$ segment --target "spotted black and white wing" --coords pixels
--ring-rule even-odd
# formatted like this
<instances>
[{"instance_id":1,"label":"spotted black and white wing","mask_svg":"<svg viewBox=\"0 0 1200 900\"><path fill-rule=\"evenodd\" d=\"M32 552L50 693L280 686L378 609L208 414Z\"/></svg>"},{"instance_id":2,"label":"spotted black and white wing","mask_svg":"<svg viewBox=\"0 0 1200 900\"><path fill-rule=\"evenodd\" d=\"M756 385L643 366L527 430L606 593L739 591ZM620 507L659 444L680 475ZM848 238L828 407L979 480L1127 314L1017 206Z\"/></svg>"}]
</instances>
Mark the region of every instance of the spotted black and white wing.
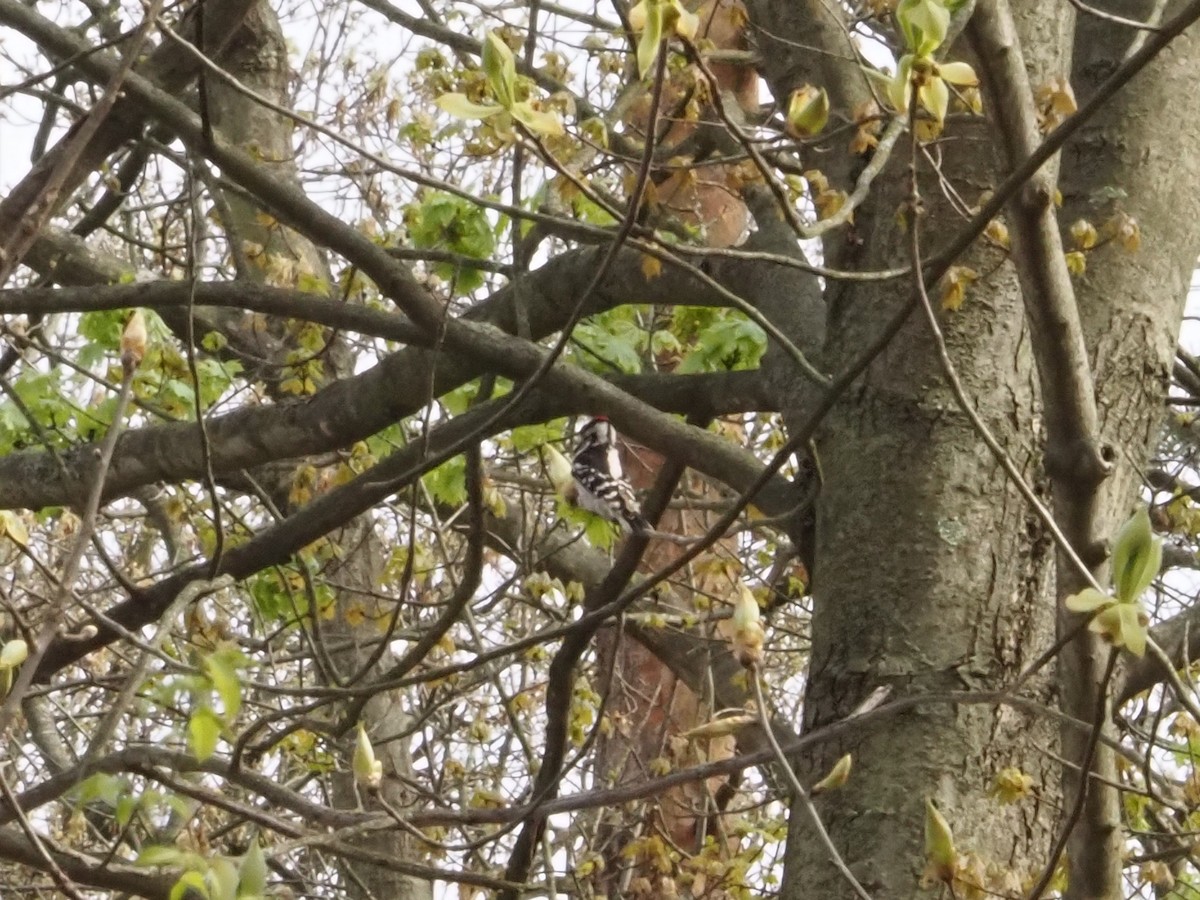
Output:
<instances>
[{"instance_id":1,"label":"spotted black and white wing","mask_svg":"<svg viewBox=\"0 0 1200 900\"><path fill-rule=\"evenodd\" d=\"M572 473L575 484L577 505L608 519L619 523L627 530L640 534L648 529L648 524L642 516L638 502L631 487L624 477L617 446L615 430L605 417L597 417L589 420L579 432L572 462Z\"/></svg>"}]
</instances>

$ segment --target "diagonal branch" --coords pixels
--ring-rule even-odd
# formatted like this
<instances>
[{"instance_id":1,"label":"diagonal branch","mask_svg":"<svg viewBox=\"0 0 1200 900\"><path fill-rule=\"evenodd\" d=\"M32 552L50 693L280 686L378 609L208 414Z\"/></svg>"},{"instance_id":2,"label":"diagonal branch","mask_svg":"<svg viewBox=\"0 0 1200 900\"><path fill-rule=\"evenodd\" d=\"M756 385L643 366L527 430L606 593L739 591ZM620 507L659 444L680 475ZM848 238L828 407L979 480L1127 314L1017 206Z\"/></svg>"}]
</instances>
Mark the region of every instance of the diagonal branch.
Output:
<instances>
[{"instance_id":1,"label":"diagonal branch","mask_svg":"<svg viewBox=\"0 0 1200 900\"><path fill-rule=\"evenodd\" d=\"M1165 653L1175 670L1183 669L1200 657L1200 605L1193 605L1183 612L1154 626L1150 631L1150 637ZM1140 659L1125 656L1114 680L1113 689L1113 703L1119 707L1141 693L1167 681L1169 672L1159 657L1153 654L1148 654Z\"/></svg>"},{"instance_id":2,"label":"diagonal branch","mask_svg":"<svg viewBox=\"0 0 1200 900\"><path fill-rule=\"evenodd\" d=\"M1054 204L1055 179L1051 165L1040 168L1012 198L1008 208L1012 220L1013 258L1017 266L1045 407L1048 436L1047 467L1054 484L1059 516L1069 516L1064 524L1078 551L1086 555L1091 545L1096 489L1111 469L1108 454L1100 445L1094 388L1081 322L1064 256ZM966 31L981 62L989 109L996 118L995 125L1010 171L1031 156L1041 143L1033 97L1015 26L1005 0L980 3Z\"/></svg>"},{"instance_id":3,"label":"diagonal branch","mask_svg":"<svg viewBox=\"0 0 1200 900\"><path fill-rule=\"evenodd\" d=\"M410 348L395 353L370 370L335 383L302 402L267 408L250 408L210 418L207 425L214 450L213 467L220 475L279 459L309 455L347 446L374 433L425 406L431 381L441 395L487 370L482 360ZM402 315L375 311L279 289L239 282L227 285L197 284L195 303L237 307L321 322L339 328L396 340L418 340L422 332ZM561 298L574 295L591 275L591 249L561 255L515 283L502 288L467 314L467 318L509 330L516 329L513 299L518 291L525 297L531 339L537 340L560 329L568 313ZM134 430L122 437L106 487L108 497L121 495L144 484L200 477L204 470L197 448L194 423ZM187 307L190 296L188 285L168 281L41 292L35 289L0 292L0 312L90 310L141 306L150 308ZM646 280L638 253L625 249L595 292L587 311L593 313L619 305L633 295L645 302L674 303L682 294L698 306L718 299L682 272L666 269L658 278ZM36 508L71 501L82 494L82 485L64 483L60 471L44 453L32 451L11 454L0 461L0 508ZM671 384L672 401L655 389L649 402L669 402L673 411L704 412L707 383L683 380L677 385L655 378L655 384ZM553 377L565 387L560 397L574 397L580 402L567 412L586 411L589 389L582 381L600 385L604 380L569 367L559 367ZM741 375L740 393L755 393L759 409L768 403ZM636 386L638 379L616 378L611 382L626 387ZM70 460L91 450L87 444L67 455Z\"/></svg>"},{"instance_id":4,"label":"diagonal branch","mask_svg":"<svg viewBox=\"0 0 1200 900\"><path fill-rule=\"evenodd\" d=\"M126 140L139 134L148 110L132 96L122 96L82 147L75 142L79 126L69 130L55 147L42 156L34 167L0 202L0 235L10 234L19 229L25 212L33 207L53 182L57 182L50 207L51 212L57 205L57 200L68 195L113 152ZM179 54L169 45L162 45L155 50L132 78L151 78L165 91L179 93L200 70L196 62ZM213 52L219 51L237 30L256 0L208 0L206 13L209 23L203 36L203 45ZM100 54L81 37L74 37L74 47L47 47L51 55L69 59L78 57L77 65L84 68ZM195 41L199 24L194 6L179 29ZM103 81L113 81L121 72L121 64L104 55L111 64Z\"/></svg>"},{"instance_id":5,"label":"diagonal branch","mask_svg":"<svg viewBox=\"0 0 1200 900\"><path fill-rule=\"evenodd\" d=\"M214 576L226 574L240 580L270 565L282 564L298 551L391 495L455 453L459 442L474 434L506 399L502 398L478 406L431 430L427 442L415 442L401 449L359 477L324 494L282 522L255 535L250 541L226 551ZM189 583L211 577L209 563L201 562L190 566L134 594L108 611L108 617L122 629L135 630L157 619ZM658 440L645 440L683 465L702 464L718 450L743 454L716 436L687 425L670 416L650 410ZM36 680L44 681L62 668L120 637L119 631L99 621L97 634L89 640L57 640L50 645L39 668L25 667ZM739 491L757 484L769 485L757 501L764 510L790 511L795 505L789 483L778 476L764 478L761 464L745 453L744 468L735 479ZM554 391L527 398L491 426L497 431L550 417L534 401L553 402L568 399Z\"/></svg>"}]
</instances>

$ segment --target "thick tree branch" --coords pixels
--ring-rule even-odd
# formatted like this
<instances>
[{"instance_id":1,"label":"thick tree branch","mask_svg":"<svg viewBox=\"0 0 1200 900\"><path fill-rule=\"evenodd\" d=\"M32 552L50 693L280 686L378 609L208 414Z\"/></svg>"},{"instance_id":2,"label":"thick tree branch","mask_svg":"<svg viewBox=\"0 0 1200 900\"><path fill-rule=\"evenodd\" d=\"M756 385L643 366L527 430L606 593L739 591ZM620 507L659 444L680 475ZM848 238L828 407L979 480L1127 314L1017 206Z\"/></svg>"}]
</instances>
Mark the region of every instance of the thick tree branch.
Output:
<instances>
[{"instance_id":1,"label":"thick tree branch","mask_svg":"<svg viewBox=\"0 0 1200 900\"><path fill-rule=\"evenodd\" d=\"M247 408L207 421L215 473L224 475L275 460L309 455L344 447L375 433L426 405L430 382L439 394L462 384L488 369L483 362L411 348L395 353L367 372L337 382L301 402L269 408ZM230 285L197 284L196 302L234 306L313 320L390 339L416 340L422 333L402 315L376 312L295 292L238 282ZM467 314L468 319L515 330L513 296L518 289L527 302L530 334L535 341L560 328L567 313L564 301L592 274L593 249L561 255L513 285L507 286ZM109 499L149 483L201 477L204 470L193 423L132 430L121 438L106 488ZM186 306L189 286L170 282L55 291L0 291L0 309L5 312L86 310L100 308ZM682 273L666 269L659 278L646 280L636 251L622 251L588 308L589 314L616 306L635 296L644 302L676 303L682 296L695 303L716 302L716 297ZM0 508L33 508L73 501L81 485L64 483L61 469L42 451L12 453L0 461ZM646 399L669 402L671 411L688 412L716 406L718 415L732 411L725 404L707 402L701 390L721 380L672 382L656 375L647 384L657 385ZM604 380L577 369L561 365L550 379L562 385L560 398L573 397L579 402L563 412L602 411L607 400L595 405L594 391L585 384L602 385ZM736 392L759 408L767 407L766 397L749 383L752 376L738 374ZM87 445L65 454L69 461L90 451ZM621 378L613 383L637 387L640 381ZM608 397L625 396L619 389L607 388ZM641 439L627 421L622 428ZM523 340L520 345L541 353Z\"/></svg>"},{"instance_id":2,"label":"thick tree branch","mask_svg":"<svg viewBox=\"0 0 1200 900\"><path fill-rule=\"evenodd\" d=\"M151 900L168 900L177 878L170 875L151 875L143 868L104 862L98 859L50 848L50 854L57 866L74 882L94 889L126 893ZM0 858L21 864L35 870L45 871L46 864L36 847L21 832L11 828L0 829Z\"/></svg>"},{"instance_id":3,"label":"thick tree branch","mask_svg":"<svg viewBox=\"0 0 1200 900\"><path fill-rule=\"evenodd\" d=\"M186 309L194 299L195 306L239 309L318 323L334 329L406 343L424 344L424 335L406 317L397 313L326 299L310 292L245 281L191 283L174 280L155 280L124 284L55 288L29 288L0 291L0 315L44 315L141 307L160 311L166 309Z\"/></svg>"},{"instance_id":4,"label":"thick tree branch","mask_svg":"<svg viewBox=\"0 0 1200 900\"><path fill-rule=\"evenodd\" d=\"M463 441L475 437L482 426L491 434L527 422L543 421L555 414L539 404L571 400L566 394L537 391L503 414L497 422L486 425L506 399L488 401L431 430L426 441L410 443L361 476L321 496L279 524L258 533L249 541L225 552L215 573L207 562L197 563L155 583L109 610L106 615L124 630L135 630L157 619L184 587L194 581L226 574L240 580L268 566L284 563L299 550L387 498L433 466L454 455ZM721 479L741 492L762 480L763 467L751 454L738 450L716 436L691 427L671 416L653 411L647 419L653 430L639 440L683 464L704 472L718 454L727 462ZM34 678L43 682L64 666L121 637L120 632L100 621L97 634L89 640L57 640L50 646ZM787 481L776 474L754 500L764 511L785 514L794 511L797 502Z\"/></svg>"},{"instance_id":5,"label":"thick tree branch","mask_svg":"<svg viewBox=\"0 0 1200 900\"><path fill-rule=\"evenodd\" d=\"M1054 204L1055 182L1051 165L1034 173L1009 204L1014 252L1039 373L1048 430L1047 467L1055 483L1058 512L1078 550L1086 556L1092 536L1096 488L1109 472L1110 463L1100 445L1094 388L1081 322L1064 256ZM1033 98L1017 34L1006 0L980 3L966 31L981 62L988 102L1010 171L1035 152L1041 142Z\"/></svg>"},{"instance_id":6,"label":"thick tree branch","mask_svg":"<svg viewBox=\"0 0 1200 900\"><path fill-rule=\"evenodd\" d=\"M246 408L208 420L215 475L221 479L270 462L308 456L342 448L367 437L420 407L395 409L406 398L390 387L387 368L380 367L355 378L334 384L311 400L264 408ZM686 433L661 429L670 414L689 413L724 415L768 408L757 371L689 375L620 375L609 380L597 379L607 395L621 398L619 406L637 411L640 441L665 451L685 455L699 472L734 485L744 482L753 466L750 455L713 436L703 449L690 450ZM106 486L106 499L126 495L148 484L199 479L205 472L196 442L196 426L188 422L172 425L150 427L123 434ZM49 452L22 450L0 459L0 508L40 508L77 502L85 483L64 483L62 472ZM552 390L536 390L510 420L515 425L593 411L599 407L586 397ZM59 454L70 472L75 461L90 459L95 446L87 444Z\"/></svg>"},{"instance_id":7,"label":"thick tree branch","mask_svg":"<svg viewBox=\"0 0 1200 900\"><path fill-rule=\"evenodd\" d=\"M55 147L40 158L34 167L0 202L0 235L13 233L53 179L61 179L57 189L57 198L66 197L113 152L126 140L138 135L145 121L147 110L133 97L125 96L116 102L110 114L78 153L72 144L77 127L71 128ZM165 91L178 93L195 75L199 68L198 63L178 53L168 43L159 46L138 70L138 77L152 80ZM210 52L218 52L237 30L256 0L218 0L205 9L205 33L201 42ZM67 59L82 54L79 65L85 69L94 52L81 37L74 37L75 47L47 46L50 55ZM180 29L194 41L197 37L197 13L193 7ZM119 63L115 69L111 64L105 82L120 72ZM109 64L114 61L104 54Z\"/></svg>"},{"instance_id":8,"label":"thick tree branch","mask_svg":"<svg viewBox=\"0 0 1200 900\"><path fill-rule=\"evenodd\" d=\"M1181 670L1200 658L1200 605L1195 605L1150 629L1150 636L1164 650L1176 670ZM1140 693L1167 681L1168 674L1160 660L1151 653L1139 659L1125 656L1114 680L1113 689L1113 703L1118 707L1127 702Z\"/></svg>"}]
</instances>

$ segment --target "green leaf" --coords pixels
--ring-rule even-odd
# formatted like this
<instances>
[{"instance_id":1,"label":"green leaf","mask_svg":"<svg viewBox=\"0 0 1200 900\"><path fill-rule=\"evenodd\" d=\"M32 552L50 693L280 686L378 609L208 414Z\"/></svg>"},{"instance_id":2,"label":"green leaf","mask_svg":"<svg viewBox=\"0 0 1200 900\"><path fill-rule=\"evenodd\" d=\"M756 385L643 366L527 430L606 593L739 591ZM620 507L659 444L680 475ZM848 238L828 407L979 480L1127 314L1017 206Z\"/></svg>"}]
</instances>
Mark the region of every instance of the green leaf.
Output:
<instances>
[{"instance_id":1,"label":"green leaf","mask_svg":"<svg viewBox=\"0 0 1200 900\"><path fill-rule=\"evenodd\" d=\"M130 796L129 786L123 779L104 773L97 773L83 780L72 792L72 799L80 805L99 801L111 807L115 806L119 798L123 796Z\"/></svg>"},{"instance_id":2,"label":"green leaf","mask_svg":"<svg viewBox=\"0 0 1200 900\"><path fill-rule=\"evenodd\" d=\"M1157 576L1162 560L1162 541L1154 535L1147 510L1144 506L1128 520L1118 534L1112 556L1112 580L1117 598L1124 602L1131 602L1139 598Z\"/></svg>"},{"instance_id":3,"label":"green leaf","mask_svg":"<svg viewBox=\"0 0 1200 900\"><path fill-rule=\"evenodd\" d=\"M464 256L479 259L490 259L494 252L496 238L486 212L470 200L443 192L430 191L424 194L420 202L408 205L404 214L404 222L413 245L419 249L448 250ZM474 290L483 284L483 275L476 269L458 263L438 263L431 267L434 273L448 282L453 282L457 290L464 293Z\"/></svg>"},{"instance_id":4,"label":"green leaf","mask_svg":"<svg viewBox=\"0 0 1200 900\"><path fill-rule=\"evenodd\" d=\"M727 311L698 333L693 347L676 370L682 374L699 372L749 369L757 367L766 348L766 336L762 329L738 311Z\"/></svg>"},{"instance_id":5,"label":"green leaf","mask_svg":"<svg viewBox=\"0 0 1200 900\"><path fill-rule=\"evenodd\" d=\"M0 536L7 537L20 547L27 547L29 538L23 519L17 513L10 510L2 510L0 514Z\"/></svg>"},{"instance_id":6,"label":"green leaf","mask_svg":"<svg viewBox=\"0 0 1200 900\"><path fill-rule=\"evenodd\" d=\"M542 446L542 456L547 475L559 496L566 498L573 489L574 483L571 464L563 454L549 442Z\"/></svg>"},{"instance_id":7,"label":"green leaf","mask_svg":"<svg viewBox=\"0 0 1200 900\"><path fill-rule=\"evenodd\" d=\"M511 48L493 31L488 31L483 42L482 55L483 68L493 93L500 105L507 110L515 101L516 70L514 57Z\"/></svg>"},{"instance_id":8,"label":"green leaf","mask_svg":"<svg viewBox=\"0 0 1200 900\"><path fill-rule=\"evenodd\" d=\"M614 225L616 221L609 211L582 192L571 194L570 201L571 209L576 217L589 224L605 227Z\"/></svg>"},{"instance_id":9,"label":"green leaf","mask_svg":"<svg viewBox=\"0 0 1200 900\"><path fill-rule=\"evenodd\" d=\"M944 80L932 75L929 80L920 90L920 96L921 102L925 109L932 114L935 120L940 124L944 122L949 104L949 88Z\"/></svg>"},{"instance_id":10,"label":"green leaf","mask_svg":"<svg viewBox=\"0 0 1200 900\"><path fill-rule=\"evenodd\" d=\"M529 101L520 101L513 104L510 111L513 117L533 133L550 136L560 136L566 133L561 120L556 114L535 109Z\"/></svg>"},{"instance_id":11,"label":"green leaf","mask_svg":"<svg viewBox=\"0 0 1200 900\"><path fill-rule=\"evenodd\" d=\"M607 127L603 119L596 117L591 117L579 123L580 132L585 139L603 149L607 149L609 145Z\"/></svg>"},{"instance_id":12,"label":"green leaf","mask_svg":"<svg viewBox=\"0 0 1200 900\"><path fill-rule=\"evenodd\" d=\"M377 759L370 739L366 732L364 724L360 721L358 725L355 747L352 759L352 770L356 781L369 788L377 788L381 785L382 773L382 763Z\"/></svg>"},{"instance_id":13,"label":"green leaf","mask_svg":"<svg viewBox=\"0 0 1200 900\"><path fill-rule=\"evenodd\" d=\"M80 335L89 340L99 344L110 350L114 349L119 345L120 336L129 313L127 309L84 312L78 319L78 330Z\"/></svg>"},{"instance_id":14,"label":"green leaf","mask_svg":"<svg viewBox=\"0 0 1200 900\"><path fill-rule=\"evenodd\" d=\"M1144 655L1148 634L1148 616L1137 601L1128 603L1115 603L1099 612L1089 624L1089 630L1100 635L1116 647L1125 647L1136 656L1140 657Z\"/></svg>"},{"instance_id":15,"label":"green leaf","mask_svg":"<svg viewBox=\"0 0 1200 900\"><path fill-rule=\"evenodd\" d=\"M220 719L214 711L207 707L201 707L191 714L187 728L189 749L198 761L203 762L212 756L215 751L220 736L222 725Z\"/></svg>"},{"instance_id":16,"label":"green leaf","mask_svg":"<svg viewBox=\"0 0 1200 900\"><path fill-rule=\"evenodd\" d=\"M824 791L838 788L846 784L850 776L852 765L852 754L844 754L837 762L828 774L820 781L812 787L811 793L815 795Z\"/></svg>"},{"instance_id":17,"label":"green leaf","mask_svg":"<svg viewBox=\"0 0 1200 900\"><path fill-rule=\"evenodd\" d=\"M637 49L637 58L639 77L644 77L654 64L662 44L664 25L663 5L658 0L648 0L645 4L645 21L639 37Z\"/></svg>"},{"instance_id":18,"label":"green leaf","mask_svg":"<svg viewBox=\"0 0 1200 900\"><path fill-rule=\"evenodd\" d=\"M248 850L241 860L239 873L238 896L243 897L258 896L264 894L267 884L268 871L266 861L259 842L257 838L252 841Z\"/></svg>"},{"instance_id":19,"label":"green leaf","mask_svg":"<svg viewBox=\"0 0 1200 900\"><path fill-rule=\"evenodd\" d=\"M693 41L698 33L700 24L699 16L691 12L678 0L669 0L664 10L664 23L669 25L675 34L689 41Z\"/></svg>"},{"instance_id":20,"label":"green leaf","mask_svg":"<svg viewBox=\"0 0 1200 900\"><path fill-rule=\"evenodd\" d=\"M580 362L588 366L596 366L598 358L603 361L605 371L612 365L627 373L638 373L642 366L642 351L646 344L647 334L642 325L622 309L596 317L578 325L573 335L580 345L591 352L582 355Z\"/></svg>"},{"instance_id":21,"label":"green leaf","mask_svg":"<svg viewBox=\"0 0 1200 900\"><path fill-rule=\"evenodd\" d=\"M423 478L424 483L436 500L447 505L456 506L465 502L467 498L465 475L465 458L460 455L449 460L426 474Z\"/></svg>"},{"instance_id":22,"label":"green leaf","mask_svg":"<svg viewBox=\"0 0 1200 900\"><path fill-rule=\"evenodd\" d=\"M1148 639L1148 631L1149 619L1139 603L1119 604L1122 620L1122 633L1126 649L1139 658L1143 657Z\"/></svg>"},{"instance_id":23,"label":"green leaf","mask_svg":"<svg viewBox=\"0 0 1200 900\"><path fill-rule=\"evenodd\" d=\"M513 449L523 454L550 442L555 442L562 438L565 422L562 418L547 422L515 427L510 434L510 439Z\"/></svg>"},{"instance_id":24,"label":"green leaf","mask_svg":"<svg viewBox=\"0 0 1200 900\"><path fill-rule=\"evenodd\" d=\"M294 611L292 604L294 598L284 587L275 569L269 569L247 580L247 588L257 610L265 619L272 620L285 619L297 612L301 614L307 613L307 598L303 591L294 596L296 607Z\"/></svg>"},{"instance_id":25,"label":"green leaf","mask_svg":"<svg viewBox=\"0 0 1200 900\"><path fill-rule=\"evenodd\" d=\"M210 900L211 896L203 874L197 871L193 870L183 873L173 886L169 894L169 900L184 900L189 897L189 892L194 891L199 895Z\"/></svg>"},{"instance_id":26,"label":"green leaf","mask_svg":"<svg viewBox=\"0 0 1200 900\"><path fill-rule=\"evenodd\" d=\"M1066 598L1064 604L1068 610L1078 613L1090 613L1116 602L1114 597L1092 588L1087 588L1082 591Z\"/></svg>"},{"instance_id":27,"label":"green leaf","mask_svg":"<svg viewBox=\"0 0 1200 900\"><path fill-rule=\"evenodd\" d=\"M242 658L238 651L218 650L205 657L202 664L203 669L212 682L213 686L222 702L226 721L230 722L236 718L242 703L240 678L235 664Z\"/></svg>"},{"instance_id":28,"label":"green leaf","mask_svg":"<svg viewBox=\"0 0 1200 900\"><path fill-rule=\"evenodd\" d=\"M239 877L238 867L230 859L223 857L216 857L211 860L206 879L210 887L210 896L215 900L234 900L238 897Z\"/></svg>"},{"instance_id":29,"label":"green leaf","mask_svg":"<svg viewBox=\"0 0 1200 900\"><path fill-rule=\"evenodd\" d=\"M479 391L479 381L475 380L464 384L452 391L445 394L440 398L440 402L447 412L453 415L459 415L467 410Z\"/></svg>"},{"instance_id":30,"label":"green leaf","mask_svg":"<svg viewBox=\"0 0 1200 900\"><path fill-rule=\"evenodd\" d=\"M15 639L6 642L0 650L0 668L11 669L23 663L28 656L28 645L23 639Z\"/></svg>"},{"instance_id":31,"label":"green leaf","mask_svg":"<svg viewBox=\"0 0 1200 900\"><path fill-rule=\"evenodd\" d=\"M135 865L144 867L163 866L169 866L173 867L184 865L187 859L186 855L177 847L165 845L152 845L143 848L134 861Z\"/></svg>"},{"instance_id":32,"label":"green leaf","mask_svg":"<svg viewBox=\"0 0 1200 900\"><path fill-rule=\"evenodd\" d=\"M939 65L935 73L948 83L965 87L978 85L978 78L972 67L967 62L952 62Z\"/></svg>"},{"instance_id":33,"label":"green leaf","mask_svg":"<svg viewBox=\"0 0 1200 900\"><path fill-rule=\"evenodd\" d=\"M827 92L810 84L806 84L791 93L787 113L787 126L795 134L802 136L813 136L822 131L827 123L830 109Z\"/></svg>"},{"instance_id":34,"label":"green leaf","mask_svg":"<svg viewBox=\"0 0 1200 900\"><path fill-rule=\"evenodd\" d=\"M896 72L892 78L887 82L886 89L888 99L895 110L903 115L908 115L912 86L912 72L913 54L904 54L898 63Z\"/></svg>"},{"instance_id":35,"label":"green leaf","mask_svg":"<svg viewBox=\"0 0 1200 900\"><path fill-rule=\"evenodd\" d=\"M588 542L598 549L607 550L613 547L620 533L620 528L617 524L585 510L580 511L586 519L585 532Z\"/></svg>"},{"instance_id":36,"label":"green leaf","mask_svg":"<svg viewBox=\"0 0 1200 900\"><path fill-rule=\"evenodd\" d=\"M950 12L940 0L900 0L895 15L909 49L918 56L927 56L935 51L945 39L950 21Z\"/></svg>"},{"instance_id":37,"label":"green leaf","mask_svg":"<svg viewBox=\"0 0 1200 900\"><path fill-rule=\"evenodd\" d=\"M498 104L478 104L473 102L464 93L452 92L439 96L435 102L438 107L455 117L468 120L485 119L504 111L504 107Z\"/></svg>"},{"instance_id":38,"label":"green leaf","mask_svg":"<svg viewBox=\"0 0 1200 900\"><path fill-rule=\"evenodd\" d=\"M123 828L127 826L131 820L139 805L139 800L127 792L118 798L114 807L114 820L118 827Z\"/></svg>"},{"instance_id":39,"label":"green leaf","mask_svg":"<svg viewBox=\"0 0 1200 900\"><path fill-rule=\"evenodd\" d=\"M928 865L937 879L948 884L953 878L958 856L954 843L953 832L948 822L928 797L926 803L925 832L925 849Z\"/></svg>"}]
</instances>

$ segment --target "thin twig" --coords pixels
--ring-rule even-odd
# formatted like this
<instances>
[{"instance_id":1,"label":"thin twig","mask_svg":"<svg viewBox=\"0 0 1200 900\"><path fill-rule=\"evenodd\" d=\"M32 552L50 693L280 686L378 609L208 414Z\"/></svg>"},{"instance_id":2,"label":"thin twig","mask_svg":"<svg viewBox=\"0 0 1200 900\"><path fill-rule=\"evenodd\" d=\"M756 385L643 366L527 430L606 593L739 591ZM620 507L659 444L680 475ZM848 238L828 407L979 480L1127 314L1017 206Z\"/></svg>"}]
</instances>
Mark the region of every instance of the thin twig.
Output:
<instances>
[{"instance_id":1,"label":"thin twig","mask_svg":"<svg viewBox=\"0 0 1200 900\"><path fill-rule=\"evenodd\" d=\"M84 900L83 896L74 883L62 869L47 849L41 837L33 827L28 818L17 802L11 787L1 771L0 773L0 792L13 811L21 829L37 854L42 858L54 882L63 893L74 900Z\"/></svg>"},{"instance_id":2,"label":"thin twig","mask_svg":"<svg viewBox=\"0 0 1200 900\"><path fill-rule=\"evenodd\" d=\"M105 87L101 97L75 129L54 169L22 214L15 216L15 230L3 238L3 244L0 248L0 287L4 284L39 237L42 230L53 215L58 206L59 195L73 168L121 96L121 87L129 76L163 4L163 0L154 0L147 10L143 20L134 33L116 71Z\"/></svg>"},{"instance_id":3,"label":"thin twig","mask_svg":"<svg viewBox=\"0 0 1200 900\"><path fill-rule=\"evenodd\" d=\"M1059 861L1074 828L1082 815L1090 782L1089 773L1106 719L1105 715L1098 715L1091 729L1083 758L1079 763L1080 779L1079 788L1069 815L1063 824L1042 874L1037 883L1027 896L1027 900L1040 900L1052 880ZM1103 709L1111 680L1119 654L1118 648L1112 646L1109 653L1107 664L1098 688L1097 706Z\"/></svg>"},{"instance_id":4,"label":"thin twig","mask_svg":"<svg viewBox=\"0 0 1200 900\"><path fill-rule=\"evenodd\" d=\"M826 828L808 792L801 783L788 761L787 757L775 737L766 710L764 696L762 691L759 667L755 665L750 667L748 674L752 682L760 726L779 764L786 775L796 798L801 802L812 821L818 836L828 852L831 861L861 900L872 900L871 896L853 874L841 856Z\"/></svg>"},{"instance_id":5,"label":"thin twig","mask_svg":"<svg viewBox=\"0 0 1200 900\"><path fill-rule=\"evenodd\" d=\"M234 579L227 574L212 581L197 581L189 583L179 594L159 621L158 628L128 673L121 690L106 712L92 735L86 751L79 761L79 765L85 767L100 757L145 676L150 661L158 652L171 632L176 616L193 601L203 596L233 585Z\"/></svg>"},{"instance_id":6,"label":"thin twig","mask_svg":"<svg viewBox=\"0 0 1200 900\"><path fill-rule=\"evenodd\" d=\"M214 545L210 558L209 579L215 579L219 571L225 543L225 538L219 494L214 471L212 447L203 405L203 392L196 359L195 312L196 291L199 278L198 268L202 247L196 223L202 219L196 182L196 168L199 162L189 155L185 174L189 205L189 215L184 218L186 241L186 276L190 285L187 308L185 313L186 325L185 343L186 359L193 390L193 401L204 473L203 482L208 493L212 510ZM201 1L196 10L204 8Z\"/></svg>"},{"instance_id":7,"label":"thin twig","mask_svg":"<svg viewBox=\"0 0 1200 900\"><path fill-rule=\"evenodd\" d=\"M105 480L118 438L123 430L125 415L131 395L136 366L127 364L123 369L123 376L112 421L101 446L90 492L80 519L75 541L64 564L57 591L48 609L31 654L22 665L20 674L0 709L0 735L7 731L43 657L62 623L62 614L71 595L72 586L85 549L90 542L96 518L101 502Z\"/></svg>"},{"instance_id":8,"label":"thin twig","mask_svg":"<svg viewBox=\"0 0 1200 900\"><path fill-rule=\"evenodd\" d=\"M1097 8L1084 3L1080 0L1068 0L1077 10L1093 17L1116 24L1135 29L1152 32L1160 31L1160 27L1149 22L1145 22L1120 16Z\"/></svg>"},{"instance_id":9,"label":"thin twig","mask_svg":"<svg viewBox=\"0 0 1200 900\"><path fill-rule=\"evenodd\" d=\"M1163 666L1167 679L1170 683L1179 701L1187 711L1194 721L1200 721L1200 708L1192 698L1191 693L1179 677L1174 664L1167 653L1152 637L1147 637L1147 646L1152 656Z\"/></svg>"}]
</instances>

